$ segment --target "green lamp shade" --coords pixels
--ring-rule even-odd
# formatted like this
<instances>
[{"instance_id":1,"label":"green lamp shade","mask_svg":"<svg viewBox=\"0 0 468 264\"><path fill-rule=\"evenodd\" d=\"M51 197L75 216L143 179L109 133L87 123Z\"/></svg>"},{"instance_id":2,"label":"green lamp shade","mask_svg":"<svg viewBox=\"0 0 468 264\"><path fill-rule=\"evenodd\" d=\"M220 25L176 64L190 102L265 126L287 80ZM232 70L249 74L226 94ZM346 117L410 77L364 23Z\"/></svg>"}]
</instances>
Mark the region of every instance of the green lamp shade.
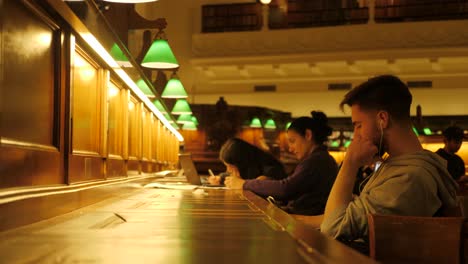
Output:
<instances>
[{"instance_id":1,"label":"green lamp shade","mask_svg":"<svg viewBox=\"0 0 468 264\"><path fill-rule=\"evenodd\" d=\"M175 104L172 110L172 114L180 115L185 114L192 114L192 111L186 99L178 99Z\"/></svg>"},{"instance_id":2,"label":"green lamp shade","mask_svg":"<svg viewBox=\"0 0 468 264\"><path fill-rule=\"evenodd\" d=\"M432 132L430 128L425 127L424 129L423 127L423 133L426 135L432 135Z\"/></svg>"},{"instance_id":3,"label":"green lamp shade","mask_svg":"<svg viewBox=\"0 0 468 264\"><path fill-rule=\"evenodd\" d=\"M251 122L250 125L251 128L261 128L262 126L259 118L258 117L254 117Z\"/></svg>"},{"instance_id":4,"label":"green lamp shade","mask_svg":"<svg viewBox=\"0 0 468 264\"><path fill-rule=\"evenodd\" d=\"M196 117L194 116L191 117L193 123L196 125L200 124L199 123Z\"/></svg>"},{"instance_id":5,"label":"green lamp shade","mask_svg":"<svg viewBox=\"0 0 468 264\"><path fill-rule=\"evenodd\" d=\"M115 42L110 51L110 53L114 60L122 67L132 67L132 65L129 61L127 57L125 56L123 52L120 48Z\"/></svg>"},{"instance_id":6,"label":"green lamp shade","mask_svg":"<svg viewBox=\"0 0 468 264\"><path fill-rule=\"evenodd\" d=\"M339 147L340 145L340 141L338 140L333 140L332 142L331 140L330 146L333 147Z\"/></svg>"},{"instance_id":7,"label":"green lamp shade","mask_svg":"<svg viewBox=\"0 0 468 264\"><path fill-rule=\"evenodd\" d=\"M276 129L276 125L274 120L272 119L268 119L265 124L264 128L269 129Z\"/></svg>"},{"instance_id":8,"label":"green lamp shade","mask_svg":"<svg viewBox=\"0 0 468 264\"><path fill-rule=\"evenodd\" d=\"M183 130L197 130L197 129L196 125L192 122L187 122L189 123L184 123L182 127Z\"/></svg>"},{"instance_id":9,"label":"green lamp shade","mask_svg":"<svg viewBox=\"0 0 468 264\"><path fill-rule=\"evenodd\" d=\"M168 113L164 113L164 117L168 120L169 123L174 123L174 122Z\"/></svg>"},{"instance_id":10,"label":"green lamp shade","mask_svg":"<svg viewBox=\"0 0 468 264\"><path fill-rule=\"evenodd\" d=\"M188 96L180 80L176 78L171 78L166 85L164 90L161 95L162 98L187 98Z\"/></svg>"},{"instance_id":11,"label":"green lamp shade","mask_svg":"<svg viewBox=\"0 0 468 264\"><path fill-rule=\"evenodd\" d=\"M146 54L141 64L144 67L158 69L174 69L180 67L167 41L163 39L156 39L152 44L150 48Z\"/></svg>"},{"instance_id":12,"label":"green lamp shade","mask_svg":"<svg viewBox=\"0 0 468 264\"><path fill-rule=\"evenodd\" d=\"M155 104L156 109L157 109L162 113L164 113L162 114L166 113L166 111L164 107L160 101L158 100L154 100L156 101L153 101L154 106ZM171 120L170 118L167 120Z\"/></svg>"},{"instance_id":13,"label":"green lamp shade","mask_svg":"<svg viewBox=\"0 0 468 264\"><path fill-rule=\"evenodd\" d=\"M147 96L154 96L153 92L151 90L144 80L143 79L139 79L136 83L137 85L143 93Z\"/></svg>"},{"instance_id":14,"label":"green lamp shade","mask_svg":"<svg viewBox=\"0 0 468 264\"><path fill-rule=\"evenodd\" d=\"M177 123L183 124L188 123L193 123L192 119L192 115L190 114L184 114L180 115L177 119Z\"/></svg>"},{"instance_id":15,"label":"green lamp shade","mask_svg":"<svg viewBox=\"0 0 468 264\"><path fill-rule=\"evenodd\" d=\"M345 142L344 145L345 148L348 148L352 141L350 140L349 140Z\"/></svg>"}]
</instances>

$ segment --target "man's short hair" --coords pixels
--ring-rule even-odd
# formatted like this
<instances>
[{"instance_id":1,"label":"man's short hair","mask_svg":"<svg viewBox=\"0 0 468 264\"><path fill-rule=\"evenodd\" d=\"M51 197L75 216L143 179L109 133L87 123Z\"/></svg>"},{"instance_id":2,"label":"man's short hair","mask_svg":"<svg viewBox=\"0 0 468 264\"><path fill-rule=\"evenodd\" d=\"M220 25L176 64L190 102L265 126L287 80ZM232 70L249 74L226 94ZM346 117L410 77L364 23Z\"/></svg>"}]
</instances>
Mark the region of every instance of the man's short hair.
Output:
<instances>
[{"instance_id":1,"label":"man's short hair","mask_svg":"<svg viewBox=\"0 0 468 264\"><path fill-rule=\"evenodd\" d=\"M410 119L410 107L412 100L412 96L406 84L401 81L398 77L391 75L382 75L380 76L374 77L356 87L347 93L340 104L340 108L343 110L343 105L358 105L362 108L368 110L383 110L388 112L391 116L393 118L400 120Z\"/></svg>"},{"instance_id":2,"label":"man's short hair","mask_svg":"<svg viewBox=\"0 0 468 264\"><path fill-rule=\"evenodd\" d=\"M456 126L450 126L443 131L443 135L446 139L450 141L451 140L460 141L462 140L464 136L464 132L463 131L460 127Z\"/></svg>"}]
</instances>

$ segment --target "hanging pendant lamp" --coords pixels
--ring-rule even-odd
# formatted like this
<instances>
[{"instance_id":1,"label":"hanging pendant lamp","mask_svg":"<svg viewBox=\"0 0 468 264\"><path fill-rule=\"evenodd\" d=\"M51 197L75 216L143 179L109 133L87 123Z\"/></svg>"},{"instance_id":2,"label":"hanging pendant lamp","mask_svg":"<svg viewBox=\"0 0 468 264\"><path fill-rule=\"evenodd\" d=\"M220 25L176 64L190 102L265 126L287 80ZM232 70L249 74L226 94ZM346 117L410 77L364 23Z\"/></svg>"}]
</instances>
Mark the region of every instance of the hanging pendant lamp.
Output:
<instances>
[{"instance_id":1,"label":"hanging pendant lamp","mask_svg":"<svg viewBox=\"0 0 468 264\"><path fill-rule=\"evenodd\" d=\"M143 67L155 69L175 69L179 67L179 64L172 51L165 36L165 34L161 28L155 38L149 49L143 59L141 64Z\"/></svg>"},{"instance_id":2,"label":"hanging pendant lamp","mask_svg":"<svg viewBox=\"0 0 468 264\"><path fill-rule=\"evenodd\" d=\"M114 43L110 51L111 56L112 56L119 66L124 67L132 67L132 65L121 49L117 44L118 43Z\"/></svg>"},{"instance_id":3,"label":"hanging pendant lamp","mask_svg":"<svg viewBox=\"0 0 468 264\"><path fill-rule=\"evenodd\" d=\"M188 96L180 80L176 74L175 71L167 83L161 95L162 98L187 98Z\"/></svg>"},{"instance_id":4,"label":"hanging pendant lamp","mask_svg":"<svg viewBox=\"0 0 468 264\"><path fill-rule=\"evenodd\" d=\"M270 118L270 119L267 120L264 126L264 128L269 129L276 129L276 125L274 120Z\"/></svg>"},{"instance_id":5,"label":"hanging pendant lamp","mask_svg":"<svg viewBox=\"0 0 468 264\"><path fill-rule=\"evenodd\" d=\"M154 95L150 88L143 79L139 79L136 83L137 85L140 89L146 96L153 97Z\"/></svg>"},{"instance_id":6,"label":"hanging pendant lamp","mask_svg":"<svg viewBox=\"0 0 468 264\"><path fill-rule=\"evenodd\" d=\"M186 123L193 122L192 119L192 115L190 114L184 114L180 115L177 119L177 123L184 124Z\"/></svg>"},{"instance_id":7,"label":"hanging pendant lamp","mask_svg":"<svg viewBox=\"0 0 468 264\"><path fill-rule=\"evenodd\" d=\"M254 117L251 122L250 125L251 128L261 128L262 126L260 119L258 117Z\"/></svg>"},{"instance_id":8,"label":"hanging pendant lamp","mask_svg":"<svg viewBox=\"0 0 468 264\"><path fill-rule=\"evenodd\" d=\"M192 122L187 122L189 123L184 123L182 127L183 130L197 130L197 126Z\"/></svg>"},{"instance_id":9,"label":"hanging pendant lamp","mask_svg":"<svg viewBox=\"0 0 468 264\"><path fill-rule=\"evenodd\" d=\"M174 115L191 114L192 114L192 111L186 99L178 99L175 104L173 108L171 113Z\"/></svg>"}]
</instances>

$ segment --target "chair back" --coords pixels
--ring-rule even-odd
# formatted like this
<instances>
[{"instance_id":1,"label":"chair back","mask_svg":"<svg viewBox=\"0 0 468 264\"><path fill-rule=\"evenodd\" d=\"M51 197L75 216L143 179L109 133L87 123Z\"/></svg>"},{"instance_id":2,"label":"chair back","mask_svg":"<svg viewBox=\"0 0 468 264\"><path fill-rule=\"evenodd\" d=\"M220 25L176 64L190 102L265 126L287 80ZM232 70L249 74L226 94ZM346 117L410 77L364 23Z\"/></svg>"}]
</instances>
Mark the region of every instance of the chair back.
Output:
<instances>
[{"instance_id":1,"label":"chair back","mask_svg":"<svg viewBox=\"0 0 468 264\"><path fill-rule=\"evenodd\" d=\"M464 244L462 237L464 230L465 217L424 217L368 214L370 256L378 261L385 263L461 263L463 259Z\"/></svg>"}]
</instances>

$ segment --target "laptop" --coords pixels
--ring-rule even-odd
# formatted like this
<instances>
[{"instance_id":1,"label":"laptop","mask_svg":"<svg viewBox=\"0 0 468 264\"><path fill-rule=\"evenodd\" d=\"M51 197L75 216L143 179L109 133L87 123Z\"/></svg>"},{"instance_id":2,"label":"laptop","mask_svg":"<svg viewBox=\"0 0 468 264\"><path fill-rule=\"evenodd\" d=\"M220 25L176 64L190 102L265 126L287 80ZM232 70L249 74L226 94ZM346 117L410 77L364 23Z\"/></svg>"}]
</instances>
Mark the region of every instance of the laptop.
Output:
<instances>
[{"instance_id":1,"label":"laptop","mask_svg":"<svg viewBox=\"0 0 468 264\"><path fill-rule=\"evenodd\" d=\"M201 185L209 187L221 187L225 185L214 185L207 183L209 182L202 181L202 179L198 173L193 162L191 155L191 153L181 153L183 154L178 154L180 163L181 169L184 173L188 183L192 185Z\"/></svg>"}]
</instances>

